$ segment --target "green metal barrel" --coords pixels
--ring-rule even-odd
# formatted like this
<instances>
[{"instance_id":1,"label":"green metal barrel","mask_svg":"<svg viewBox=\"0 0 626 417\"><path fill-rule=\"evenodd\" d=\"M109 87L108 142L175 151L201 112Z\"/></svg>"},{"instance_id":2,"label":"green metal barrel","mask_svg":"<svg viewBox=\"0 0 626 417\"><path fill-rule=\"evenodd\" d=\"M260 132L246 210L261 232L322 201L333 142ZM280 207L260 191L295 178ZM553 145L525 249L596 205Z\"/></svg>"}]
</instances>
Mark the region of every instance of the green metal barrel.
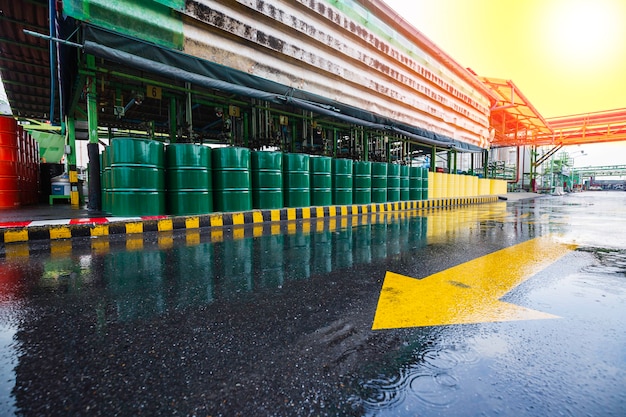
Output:
<instances>
[{"instance_id":1,"label":"green metal barrel","mask_svg":"<svg viewBox=\"0 0 626 417\"><path fill-rule=\"evenodd\" d=\"M405 165L401 165L400 170L400 201L410 201L409 188L409 166Z\"/></svg>"},{"instance_id":2,"label":"green metal barrel","mask_svg":"<svg viewBox=\"0 0 626 417\"><path fill-rule=\"evenodd\" d=\"M368 161L356 161L353 165L353 204L370 204L372 201L372 179L371 175L372 167L372 163Z\"/></svg>"},{"instance_id":3,"label":"green metal barrel","mask_svg":"<svg viewBox=\"0 0 626 417\"><path fill-rule=\"evenodd\" d=\"M309 155L303 154L283 154L283 194L285 207L307 207L311 205L310 190L310 159Z\"/></svg>"},{"instance_id":4,"label":"green metal barrel","mask_svg":"<svg viewBox=\"0 0 626 417\"><path fill-rule=\"evenodd\" d=\"M110 212L110 171L109 150L108 146L100 153L100 157L101 189L101 203L103 212Z\"/></svg>"},{"instance_id":5,"label":"green metal barrel","mask_svg":"<svg viewBox=\"0 0 626 417\"><path fill-rule=\"evenodd\" d=\"M391 202L395 202L400 200L400 171L401 166L397 164L389 163L387 169L387 201Z\"/></svg>"},{"instance_id":6,"label":"green metal barrel","mask_svg":"<svg viewBox=\"0 0 626 417\"><path fill-rule=\"evenodd\" d=\"M246 148L234 147L225 147L221 148L215 148L211 150L213 185L213 204L216 211L223 212L242 211L251 210L252 206L250 170L250 150Z\"/></svg>"},{"instance_id":7,"label":"green metal barrel","mask_svg":"<svg viewBox=\"0 0 626 417\"><path fill-rule=\"evenodd\" d=\"M409 172L409 199L413 201L422 200L422 167L410 167Z\"/></svg>"},{"instance_id":8,"label":"green metal barrel","mask_svg":"<svg viewBox=\"0 0 626 417\"><path fill-rule=\"evenodd\" d=\"M282 153L278 152L256 151L251 151L251 174L252 206L256 209L277 209L283 207L283 194Z\"/></svg>"},{"instance_id":9,"label":"green metal barrel","mask_svg":"<svg viewBox=\"0 0 626 417\"><path fill-rule=\"evenodd\" d=\"M388 164L383 162L372 162L372 203L382 203L387 202L387 170Z\"/></svg>"},{"instance_id":10,"label":"green metal barrel","mask_svg":"<svg viewBox=\"0 0 626 417\"><path fill-rule=\"evenodd\" d=\"M110 213L115 216L148 216L165 214L165 182L164 147L163 143L147 139L123 138L117 138L112 140L109 148L110 156Z\"/></svg>"},{"instance_id":11,"label":"green metal barrel","mask_svg":"<svg viewBox=\"0 0 626 417\"><path fill-rule=\"evenodd\" d=\"M333 159L332 168L332 187L333 199L332 203L338 205L348 205L353 204L353 161L348 159Z\"/></svg>"},{"instance_id":12,"label":"green metal barrel","mask_svg":"<svg viewBox=\"0 0 626 417\"><path fill-rule=\"evenodd\" d=\"M167 199L166 206L169 214L178 215L200 214L212 212L213 208L211 169L211 148L202 145L181 143L168 145L165 152L166 158L166 177Z\"/></svg>"},{"instance_id":13,"label":"green metal barrel","mask_svg":"<svg viewBox=\"0 0 626 417\"><path fill-rule=\"evenodd\" d=\"M311 205L316 206L327 206L332 204L332 188L331 163L332 159L330 157L312 156L310 159L310 175L311 197Z\"/></svg>"},{"instance_id":14,"label":"green metal barrel","mask_svg":"<svg viewBox=\"0 0 626 417\"><path fill-rule=\"evenodd\" d=\"M429 189L428 172L429 172L427 168L421 168L422 180L422 200L427 200L429 199L429 195L428 191Z\"/></svg>"}]
</instances>

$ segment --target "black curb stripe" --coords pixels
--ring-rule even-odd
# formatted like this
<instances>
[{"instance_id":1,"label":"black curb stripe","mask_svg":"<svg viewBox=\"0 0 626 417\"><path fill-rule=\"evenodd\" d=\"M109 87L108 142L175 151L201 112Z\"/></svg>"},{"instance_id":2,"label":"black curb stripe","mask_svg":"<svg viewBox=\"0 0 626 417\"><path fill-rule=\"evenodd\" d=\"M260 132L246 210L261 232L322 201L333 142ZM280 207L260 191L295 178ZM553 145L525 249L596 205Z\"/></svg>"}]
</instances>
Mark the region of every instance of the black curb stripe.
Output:
<instances>
[{"instance_id":1,"label":"black curb stripe","mask_svg":"<svg viewBox=\"0 0 626 417\"><path fill-rule=\"evenodd\" d=\"M40 227L36 227L34 228L29 228L28 231L28 240L50 240L50 229L46 227L47 228Z\"/></svg>"},{"instance_id":2,"label":"black curb stripe","mask_svg":"<svg viewBox=\"0 0 626 417\"><path fill-rule=\"evenodd\" d=\"M124 223L112 223L110 224L109 225L109 234L125 234L126 232L126 224Z\"/></svg>"},{"instance_id":3,"label":"black curb stripe","mask_svg":"<svg viewBox=\"0 0 626 417\"><path fill-rule=\"evenodd\" d=\"M155 220L146 220L148 221L143 221L143 232L153 232L158 231L158 222Z\"/></svg>"},{"instance_id":4,"label":"black curb stripe","mask_svg":"<svg viewBox=\"0 0 626 417\"><path fill-rule=\"evenodd\" d=\"M225 226L232 226L233 224L233 222L232 213L224 213L221 215L222 219L222 225Z\"/></svg>"},{"instance_id":5,"label":"black curb stripe","mask_svg":"<svg viewBox=\"0 0 626 417\"><path fill-rule=\"evenodd\" d=\"M287 221L288 219L287 208L283 208L281 209L280 210L280 220L283 221Z\"/></svg>"},{"instance_id":6,"label":"black curb stripe","mask_svg":"<svg viewBox=\"0 0 626 417\"><path fill-rule=\"evenodd\" d=\"M297 220L301 220L303 218L302 209L303 208L296 208L296 218Z\"/></svg>"},{"instance_id":7,"label":"black curb stripe","mask_svg":"<svg viewBox=\"0 0 626 417\"><path fill-rule=\"evenodd\" d=\"M249 211L243 213L244 220L244 224L253 224L254 222L253 216L253 212Z\"/></svg>"},{"instance_id":8,"label":"black curb stripe","mask_svg":"<svg viewBox=\"0 0 626 417\"><path fill-rule=\"evenodd\" d=\"M271 220L271 210L263 210L261 211L262 217L264 222L270 222Z\"/></svg>"},{"instance_id":9,"label":"black curb stripe","mask_svg":"<svg viewBox=\"0 0 626 417\"><path fill-rule=\"evenodd\" d=\"M211 216L209 215L199 216L199 227L202 228L206 228L211 226ZM186 229L186 220L184 223Z\"/></svg>"},{"instance_id":10,"label":"black curb stripe","mask_svg":"<svg viewBox=\"0 0 626 417\"><path fill-rule=\"evenodd\" d=\"M323 209L323 213L324 217L330 217L330 208L329 206L325 206Z\"/></svg>"},{"instance_id":11,"label":"black curb stripe","mask_svg":"<svg viewBox=\"0 0 626 417\"><path fill-rule=\"evenodd\" d=\"M176 218L172 218L172 224L173 230L185 229L186 227L186 219L182 217L174 217Z\"/></svg>"},{"instance_id":12,"label":"black curb stripe","mask_svg":"<svg viewBox=\"0 0 626 417\"><path fill-rule=\"evenodd\" d=\"M74 226L70 226L70 231L72 238L79 237L90 237L91 235L92 225L72 225Z\"/></svg>"}]
</instances>

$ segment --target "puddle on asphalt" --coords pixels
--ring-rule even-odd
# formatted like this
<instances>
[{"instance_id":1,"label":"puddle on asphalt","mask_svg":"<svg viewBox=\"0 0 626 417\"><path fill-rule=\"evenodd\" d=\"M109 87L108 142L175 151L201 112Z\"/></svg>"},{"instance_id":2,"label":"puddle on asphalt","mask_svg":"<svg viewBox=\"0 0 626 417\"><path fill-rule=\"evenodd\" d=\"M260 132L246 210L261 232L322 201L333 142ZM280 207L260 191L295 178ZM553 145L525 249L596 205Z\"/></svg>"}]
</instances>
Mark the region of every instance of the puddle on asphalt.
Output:
<instances>
[{"instance_id":1,"label":"puddle on asphalt","mask_svg":"<svg viewBox=\"0 0 626 417\"><path fill-rule=\"evenodd\" d=\"M0 309L10 320L0 323L0 404L0 415L13 414L16 407L26 414L52 409L79 415L92 406L107 414L145 414L378 416L382 417L505 415L525 416L611 412L626 406L624 348L626 248L620 221L595 232L597 213L575 214L585 202L558 207L558 201L548 199L521 206L497 204L461 209L421 212L348 228L340 218L332 229L291 225L286 233L249 236L229 230L206 239L199 232L176 235L163 234L120 242L94 239L77 256L71 243L51 245L49 252L29 255L28 248L5 253L0 260L0 274L8 285L0 293ZM444 326L371 332L371 322L383 275L390 265L411 276L422 277L498 249L550 232L566 243L589 243L567 262L517 288L503 300L556 315L560 319ZM121 397L127 409L118 409Z\"/></svg>"}]
</instances>

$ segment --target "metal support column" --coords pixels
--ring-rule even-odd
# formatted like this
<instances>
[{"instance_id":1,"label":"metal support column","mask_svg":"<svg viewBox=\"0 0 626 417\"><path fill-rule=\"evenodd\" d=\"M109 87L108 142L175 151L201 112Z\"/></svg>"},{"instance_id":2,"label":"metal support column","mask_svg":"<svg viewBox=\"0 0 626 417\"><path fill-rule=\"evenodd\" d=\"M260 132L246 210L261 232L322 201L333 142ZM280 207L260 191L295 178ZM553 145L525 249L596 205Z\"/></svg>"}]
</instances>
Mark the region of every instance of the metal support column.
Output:
<instances>
[{"instance_id":1,"label":"metal support column","mask_svg":"<svg viewBox=\"0 0 626 417\"><path fill-rule=\"evenodd\" d=\"M95 76L89 76L86 78L87 88L87 102L88 132L89 142L87 146L88 150L89 168L89 205L88 209L91 211L101 211L101 193L100 164L98 139L98 111L96 91L96 81ZM88 68L90 69L95 67L95 58L91 55L87 55L86 59Z\"/></svg>"},{"instance_id":2,"label":"metal support column","mask_svg":"<svg viewBox=\"0 0 626 417\"><path fill-rule=\"evenodd\" d=\"M69 147L69 151L66 155L68 166L68 171L70 186L70 201L72 208L79 208L80 204L79 186L78 179L76 156L75 129L75 120L71 117L67 117L65 125L66 127L66 135L67 141L66 145Z\"/></svg>"},{"instance_id":3,"label":"metal support column","mask_svg":"<svg viewBox=\"0 0 626 417\"><path fill-rule=\"evenodd\" d=\"M436 167L435 169L436 161L436 146L433 146L431 149L431 156L430 171L432 172L436 172Z\"/></svg>"},{"instance_id":4,"label":"metal support column","mask_svg":"<svg viewBox=\"0 0 626 417\"><path fill-rule=\"evenodd\" d=\"M177 111L177 101L175 96L170 97L169 114L169 135L171 144L177 142L177 124L178 126L177 119L178 118Z\"/></svg>"},{"instance_id":5,"label":"metal support column","mask_svg":"<svg viewBox=\"0 0 626 417\"><path fill-rule=\"evenodd\" d=\"M186 97L185 119L188 131L188 142L191 143L193 142L193 127L192 108L192 104L191 83L186 81L185 86L186 90L187 88Z\"/></svg>"}]
</instances>

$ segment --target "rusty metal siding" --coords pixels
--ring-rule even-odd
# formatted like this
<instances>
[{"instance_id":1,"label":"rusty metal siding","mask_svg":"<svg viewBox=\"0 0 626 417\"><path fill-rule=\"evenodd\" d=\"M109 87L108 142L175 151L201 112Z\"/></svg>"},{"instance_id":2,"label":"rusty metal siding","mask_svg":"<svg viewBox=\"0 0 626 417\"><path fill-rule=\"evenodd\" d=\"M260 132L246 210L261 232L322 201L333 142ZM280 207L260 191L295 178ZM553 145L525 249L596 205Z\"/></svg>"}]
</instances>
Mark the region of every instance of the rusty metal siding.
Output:
<instances>
[{"instance_id":1,"label":"rusty metal siding","mask_svg":"<svg viewBox=\"0 0 626 417\"><path fill-rule=\"evenodd\" d=\"M184 13L185 52L206 59L293 87L324 96L475 145L485 147L488 134L489 99L473 89L470 85L448 70L444 64L425 52L361 7L339 10L328 2L317 0L280 1L244 0L233 1L188 0Z\"/></svg>"}]
</instances>

